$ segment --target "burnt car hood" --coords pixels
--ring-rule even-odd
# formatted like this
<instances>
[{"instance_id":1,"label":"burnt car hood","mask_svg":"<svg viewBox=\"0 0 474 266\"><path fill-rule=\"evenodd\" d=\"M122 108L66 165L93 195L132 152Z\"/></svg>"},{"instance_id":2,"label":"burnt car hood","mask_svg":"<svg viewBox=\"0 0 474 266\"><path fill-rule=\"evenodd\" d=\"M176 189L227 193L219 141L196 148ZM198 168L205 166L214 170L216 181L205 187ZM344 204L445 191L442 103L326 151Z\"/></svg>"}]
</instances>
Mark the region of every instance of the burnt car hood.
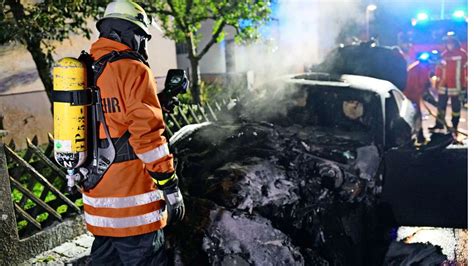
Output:
<instances>
[{"instance_id":1,"label":"burnt car hood","mask_svg":"<svg viewBox=\"0 0 474 266\"><path fill-rule=\"evenodd\" d=\"M305 127L299 125L283 126L262 122L247 122L236 125L205 123L186 126L170 139L171 146L175 149L185 149L190 147L181 146L180 143L191 143L195 145L200 145L203 150L212 147L222 153L222 158L232 159L251 154L263 157L270 157L276 154L292 153L296 156L308 157L324 163L332 163L342 168L345 173L357 178L363 179L371 183L375 183L375 178L381 159L379 148L373 144L370 136L358 135L325 128ZM239 143L231 146L238 147L238 150L228 150L229 142ZM288 162L278 162L284 165Z\"/></svg>"}]
</instances>

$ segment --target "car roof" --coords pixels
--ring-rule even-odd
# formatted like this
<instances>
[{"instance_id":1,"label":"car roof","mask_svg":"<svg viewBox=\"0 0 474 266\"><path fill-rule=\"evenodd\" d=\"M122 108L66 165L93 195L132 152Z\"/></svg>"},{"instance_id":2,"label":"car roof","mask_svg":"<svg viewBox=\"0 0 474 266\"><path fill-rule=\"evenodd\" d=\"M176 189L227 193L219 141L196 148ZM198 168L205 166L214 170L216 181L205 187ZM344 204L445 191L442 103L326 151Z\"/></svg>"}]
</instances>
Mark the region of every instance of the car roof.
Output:
<instances>
[{"instance_id":1,"label":"car roof","mask_svg":"<svg viewBox=\"0 0 474 266\"><path fill-rule=\"evenodd\" d=\"M284 82L295 84L307 85L312 86L319 86L339 88L345 88L349 87L358 90L374 92L382 97L386 98L390 97L390 90L398 90L391 82L384 80L365 76L355 75L347 75L335 76L327 74L317 73L303 73L305 74L288 75L283 78Z\"/></svg>"}]
</instances>

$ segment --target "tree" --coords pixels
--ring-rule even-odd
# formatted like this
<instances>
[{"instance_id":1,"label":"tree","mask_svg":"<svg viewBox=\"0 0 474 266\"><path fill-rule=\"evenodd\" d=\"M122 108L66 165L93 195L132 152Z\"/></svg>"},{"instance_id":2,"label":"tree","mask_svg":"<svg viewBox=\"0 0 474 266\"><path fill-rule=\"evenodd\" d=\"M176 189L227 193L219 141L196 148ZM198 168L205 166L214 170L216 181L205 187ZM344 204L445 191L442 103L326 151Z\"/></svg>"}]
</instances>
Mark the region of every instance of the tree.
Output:
<instances>
[{"instance_id":1,"label":"tree","mask_svg":"<svg viewBox=\"0 0 474 266\"><path fill-rule=\"evenodd\" d=\"M87 24L89 17L97 17L99 11L99 7L106 5L106 1L80 0L75 0L71 1L65 0L25 1L17 0L5 0L0 2L0 44L5 44L13 42L18 42L26 46L34 61L40 78L45 88L48 98L52 104L52 98L53 84L51 74L51 69L53 65L53 58L52 54L55 48L54 41L62 41L68 38L70 34L80 34L90 39L91 32Z\"/></svg>"},{"instance_id":2,"label":"tree","mask_svg":"<svg viewBox=\"0 0 474 266\"><path fill-rule=\"evenodd\" d=\"M146 9L151 13L157 15L164 31L165 36L179 43L185 43L187 48L191 67L191 92L193 97L193 101L198 104L201 102L200 95L200 79L199 62L214 44L221 42L224 38L226 33L225 28L227 26L235 29L235 41L240 42L251 41L258 37L258 27L269 19L270 11L270 0L145 0L144 3ZM199 32L202 23L207 20L213 21L213 31L211 37L200 51L198 47L202 37Z\"/></svg>"}]
</instances>

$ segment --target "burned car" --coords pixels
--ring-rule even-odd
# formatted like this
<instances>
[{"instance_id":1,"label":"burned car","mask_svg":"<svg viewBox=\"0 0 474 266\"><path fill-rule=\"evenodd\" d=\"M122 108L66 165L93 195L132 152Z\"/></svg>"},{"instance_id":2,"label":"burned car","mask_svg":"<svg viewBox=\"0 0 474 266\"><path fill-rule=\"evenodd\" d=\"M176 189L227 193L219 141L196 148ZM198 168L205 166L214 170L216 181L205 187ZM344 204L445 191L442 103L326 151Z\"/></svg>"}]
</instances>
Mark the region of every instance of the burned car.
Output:
<instances>
[{"instance_id":1,"label":"burned car","mask_svg":"<svg viewBox=\"0 0 474 266\"><path fill-rule=\"evenodd\" d=\"M412 105L394 85L387 81L363 76L308 73L286 77L266 84L242 99L233 109L222 113L218 123L209 123L185 126L169 140L178 162L177 169L185 197L188 213L181 228L170 231L176 263L224 265L230 264L247 265L381 265L390 240L389 227L399 225L420 225L464 227L467 220L467 154L465 149L449 149L450 140L443 136L435 137L432 145L417 149L413 144L413 138L419 128L419 119Z\"/></svg>"}]
</instances>

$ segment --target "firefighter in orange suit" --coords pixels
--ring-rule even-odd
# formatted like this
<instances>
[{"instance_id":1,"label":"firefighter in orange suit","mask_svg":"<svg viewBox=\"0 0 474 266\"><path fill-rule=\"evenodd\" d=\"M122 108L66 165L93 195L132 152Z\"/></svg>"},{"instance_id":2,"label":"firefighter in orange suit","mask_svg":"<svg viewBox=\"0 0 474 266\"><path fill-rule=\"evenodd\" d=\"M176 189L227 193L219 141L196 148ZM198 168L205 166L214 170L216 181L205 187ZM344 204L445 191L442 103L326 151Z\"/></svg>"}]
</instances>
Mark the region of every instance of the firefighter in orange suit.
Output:
<instances>
[{"instance_id":1,"label":"firefighter in orange suit","mask_svg":"<svg viewBox=\"0 0 474 266\"><path fill-rule=\"evenodd\" d=\"M83 194L84 210L87 228L95 237L91 252L92 264L154 265L166 264L163 229L169 222L182 220L184 215L184 205L173 163L173 155L169 153L167 141L163 135L165 128L162 111L157 96L157 90L153 74L146 62L147 57L146 44L151 37L148 27L150 23L144 10L138 4L125 0L117 0L107 6L104 17L98 21L97 26L101 36L92 46L90 52L95 61L114 51L137 51L143 61L126 58L108 63L96 81L102 100L106 123L112 138L117 138L129 133L128 145L136 157L117 163L113 163L97 185ZM100 127L100 139L106 139L104 128Z\"/></svg>"},{"instance_id":2,"label":"firefighter in orange suit","mask_svg":"<svg viewBox=\"0 0 474 266\"><path fill-rule=\"evenodd\" d=\"M461 47L460 43L453 35L448 35L445 39L446 45L446 49L442 54L442 61L437 70L437 76L439 80L437 87L439 96L437 120L435 126L431 128L431 130L442 129L444 128L444 123L448 99L451 98L452 118L452 131L456 133L460 118L461 106L460 95L462 90L466 90L467 86L467 54Z\"/></svg>"}]
</instances>

